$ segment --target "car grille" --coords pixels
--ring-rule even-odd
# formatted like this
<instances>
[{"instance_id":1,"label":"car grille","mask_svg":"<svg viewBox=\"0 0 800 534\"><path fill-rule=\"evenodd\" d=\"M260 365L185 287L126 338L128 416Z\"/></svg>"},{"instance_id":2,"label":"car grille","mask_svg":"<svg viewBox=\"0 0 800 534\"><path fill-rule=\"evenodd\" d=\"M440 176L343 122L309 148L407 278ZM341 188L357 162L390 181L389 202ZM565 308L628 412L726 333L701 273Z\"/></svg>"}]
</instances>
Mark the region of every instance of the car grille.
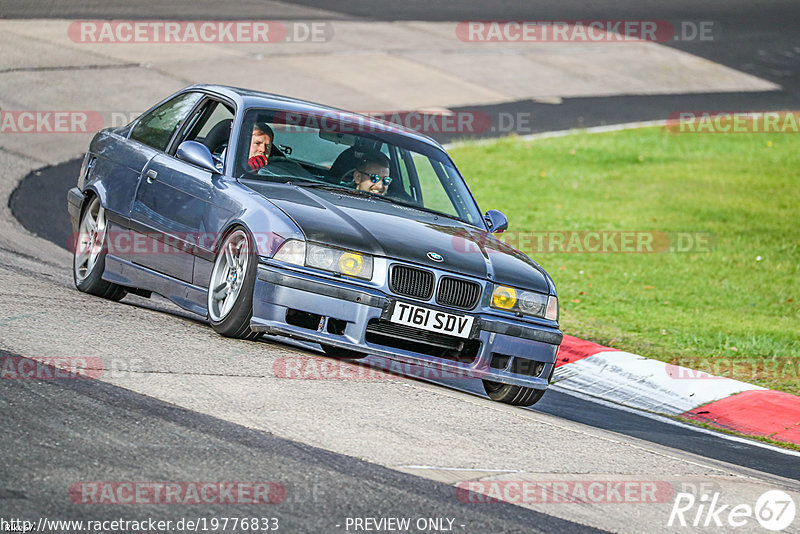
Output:
<instances>
[{"instance_id":1,"label":"car grille","mask_svg":"<svg viewBox=\"0 0 800 534\"><path fill-rule=\"evenodd\" d=\"M437 303L448 306L465 309L471 309L475 307L481 294L481 286L477 283L456 278L444 277L439 281L436 299Z\"/></svg>"},{"instance_id":2,"label":"car grille","mask_svg":"<svg viewBox=\"0 0 800 534\"><path fill-rule=\"evenodd\" d=\"M477 356L482 343L477 339L466 339L439 333L424 330L379 319L371 319L367 325L365 339L368 343L390 347L466 363L472 363Z\"/></svg>"},{"instance_id":3,"label":"car grille","mask_svg":"<svg viewBox=\"0 0 800 534\"><path fill-rule=\"evenodd\" d=\"M390 277L390 290L396 294L424 300L428 300L432 296L435 278L433 273L429 271L400 265L394 265L391 270Z\"/></svg>"}]
</instances>

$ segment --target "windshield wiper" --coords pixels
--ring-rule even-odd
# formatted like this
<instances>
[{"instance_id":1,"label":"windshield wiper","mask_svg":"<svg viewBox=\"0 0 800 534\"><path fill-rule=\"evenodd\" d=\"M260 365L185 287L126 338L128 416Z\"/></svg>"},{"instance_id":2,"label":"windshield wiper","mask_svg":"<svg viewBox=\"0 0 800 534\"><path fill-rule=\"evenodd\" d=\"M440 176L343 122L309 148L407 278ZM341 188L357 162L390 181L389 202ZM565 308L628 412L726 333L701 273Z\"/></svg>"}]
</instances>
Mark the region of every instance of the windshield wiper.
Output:
<instances>
[{"instance_id":1,"label":"windshield wiper","mask_svg":"<svg viewBox=\"0 0 800 534\"><path fill-rule=\"evenodd\" d=\"M278 184L299 185L315 185L313 184L325 185L324 183L311 181L311 179L288 174L283 175L275 174L263 174L261 175L242 175L239 179L260 182L269 182Z\"/></svg>"},{"instance_id":2,"label":"windshield wiper","mask_svg":"<svg viewBox=\"0 0 800 534\"><path fill-rule=\"evenodd\" d=\"M472 224L456 216L407 202L393 197L380 195L356 189L351 189L346 187L328 183L302 181L304 182L288 182L292 185L296 185L304 187L327 189L337 193L342 193L365 198L380 200L397 205L411 208L417 210L464 223Z\"/></svg>"},{"instance_id":3,"label":"windshield wiper","mask_svg":"<svg viewBox=\"0 0 800 534\"><path fill-rule=\"evenodd\" d=\"M319 181L312 181L308 179L302 179L302 178L295 182L293 181L285 182L290 185L294 185L306 187L330 188L332 189L341 188L343 187L337 185L325 182Z\"/></svg>"},{"instance_id":4,"label":"windshield wiper","mask_svg":"<svg viewBox=\"0 0 800 534\"><path fill-rule=\"evenodd\" d=\"M404 204L392 198L356 189L351 189L343 186L322 182L300 181L302 182L289 182L293 185L305 187L318 188L330 190L335 193L346 194L353 196L378 200L395 204Z\"/></svg>"}]
</instances>

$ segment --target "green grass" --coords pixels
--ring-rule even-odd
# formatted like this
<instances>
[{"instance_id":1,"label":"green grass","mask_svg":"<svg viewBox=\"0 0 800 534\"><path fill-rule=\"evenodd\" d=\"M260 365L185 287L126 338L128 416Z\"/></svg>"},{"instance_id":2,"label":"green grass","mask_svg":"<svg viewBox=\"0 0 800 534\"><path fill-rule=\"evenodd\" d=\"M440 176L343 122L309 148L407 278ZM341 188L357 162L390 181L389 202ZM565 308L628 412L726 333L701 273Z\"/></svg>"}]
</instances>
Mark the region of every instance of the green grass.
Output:
<instances>
[{"instance_id":1,"label":"green grass","mask_svg":"<svg viewBox=\"0 0 800 534\"><path fill-rule=\"evenodd\" d=\"M483 208L502 209L510 218L510 236L551 274L558 288L562 328L566 333L653 358L800 395L800 134L673 134L660 127L599 134L578 133L564 137L524 142L512 137L487 145L462 145L450 151ZM684 252L636 253L565 253L534 251L522 234L553 231L618 231L710 233L714 239L713 249Z\"/></svg>"}]
</instances>

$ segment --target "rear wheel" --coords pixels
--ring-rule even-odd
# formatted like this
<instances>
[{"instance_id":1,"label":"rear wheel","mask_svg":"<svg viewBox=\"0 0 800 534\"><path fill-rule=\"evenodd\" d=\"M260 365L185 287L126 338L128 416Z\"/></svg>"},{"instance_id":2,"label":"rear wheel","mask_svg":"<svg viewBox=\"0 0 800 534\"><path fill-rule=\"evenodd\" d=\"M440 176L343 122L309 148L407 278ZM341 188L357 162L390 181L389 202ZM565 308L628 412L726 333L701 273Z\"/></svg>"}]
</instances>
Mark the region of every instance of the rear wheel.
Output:
<instances>
[{"instance_id":1,"label":"rear wheel","mask_svg":"<svg viewBox=\"0 0 800 534\"><path fill-rule=\"evenodd\" d=\"M487 394L492 400L516 406L531 406L538 402L544 394L546 390L539 390L532 388L500 383L483 379L484 388ZM514 360L514 368L518 367L516 357ZM553 370L552 368L548 380L548 384L552 376Z\"/></svg>"},{"instance_id":2,"label":"rear wheel","mask_svg":"<svg viewBox=\"0 0 800 534\"><path fill-rule=\"evenodd\" d=\"M80 221L79 230L74 243L73 277L76 288L83 292L116 301L121 300L126 294L125 289L119 285L103 280L102 276L105 267L107 223L104 209L98 197L93 197L84 210Z\"/></svg>"},{"instance_id":3,"label":"rear wheel","mask_svg":"<svg viewBox=\"0 0 800 534\"><path fill-rule=\"evenodd\" d=\"M219 246L208 289L207 308L210 322L215 331L224 336L243 339L255 339L262 334L251 331L250 326L253 310L253 294L257 268L255 250L252 240L244 229L236 228L224 238Z\"/></svg>"}]
</instances>

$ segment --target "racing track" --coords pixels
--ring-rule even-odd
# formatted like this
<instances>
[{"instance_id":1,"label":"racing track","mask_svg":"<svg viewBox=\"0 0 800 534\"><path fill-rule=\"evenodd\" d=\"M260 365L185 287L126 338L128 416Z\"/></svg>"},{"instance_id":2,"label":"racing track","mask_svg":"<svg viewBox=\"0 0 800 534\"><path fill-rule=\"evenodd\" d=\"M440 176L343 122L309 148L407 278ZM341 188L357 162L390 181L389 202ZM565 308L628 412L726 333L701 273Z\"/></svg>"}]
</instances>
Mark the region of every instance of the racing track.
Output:
<instances>
[{"instance_id":1,"label":"racing track","mask_svg":"<svg viewBox=\"0 0 800 534\"><path fill-rule=\"evenodd\" d=\"M147 300L131 295L118 304L80 294L72 286L64 194L76 177L78 163L74 160L29 174L43 162L0 149L0 199L0 357L98 357L105 368L99 380L0 380L0 441L5 455L0 471L0 505L3 517L104 518L277 515L288 532L344 531L345 517L453 517L457 532L578 532L586 525L618 532L665 531L672 502L580 505L536 502L523 506L461 503L452 485L469 480L655 481L678 489L720 491L727 503L751 503L767 489L784 489L800 499L799 455L647 417L552 390L532 409L517 409L488 401L473 380L435 384L399 377L377 380L291 380L276 375L275 369L288 358L326 360L311 346L271 338L253 343L220 338L201 320L158 298ZM265 509L242 506L91 506L71 503L67 490L75 482L97 481L165 481L242 480L277 481L287 486L286 502ZM48 16L88 16L86 3L62 2ZM3 16L44 15L39 2L3 11ZM521 16L504 2L491 3L488 19ZM797 104L793 86L784 83L784 89L769 96ZM607 116L612 123L626 104L621 96ZM780 5L760 13L758 20L769 21ZM774 41L782 46L787 33L778 33ZM646 116L653 108L645 101L641 113ZM79 88L66 84L59 89L68 93ZM747 97L763 102L758 92Z\"/></svg>"}]
</instances>

